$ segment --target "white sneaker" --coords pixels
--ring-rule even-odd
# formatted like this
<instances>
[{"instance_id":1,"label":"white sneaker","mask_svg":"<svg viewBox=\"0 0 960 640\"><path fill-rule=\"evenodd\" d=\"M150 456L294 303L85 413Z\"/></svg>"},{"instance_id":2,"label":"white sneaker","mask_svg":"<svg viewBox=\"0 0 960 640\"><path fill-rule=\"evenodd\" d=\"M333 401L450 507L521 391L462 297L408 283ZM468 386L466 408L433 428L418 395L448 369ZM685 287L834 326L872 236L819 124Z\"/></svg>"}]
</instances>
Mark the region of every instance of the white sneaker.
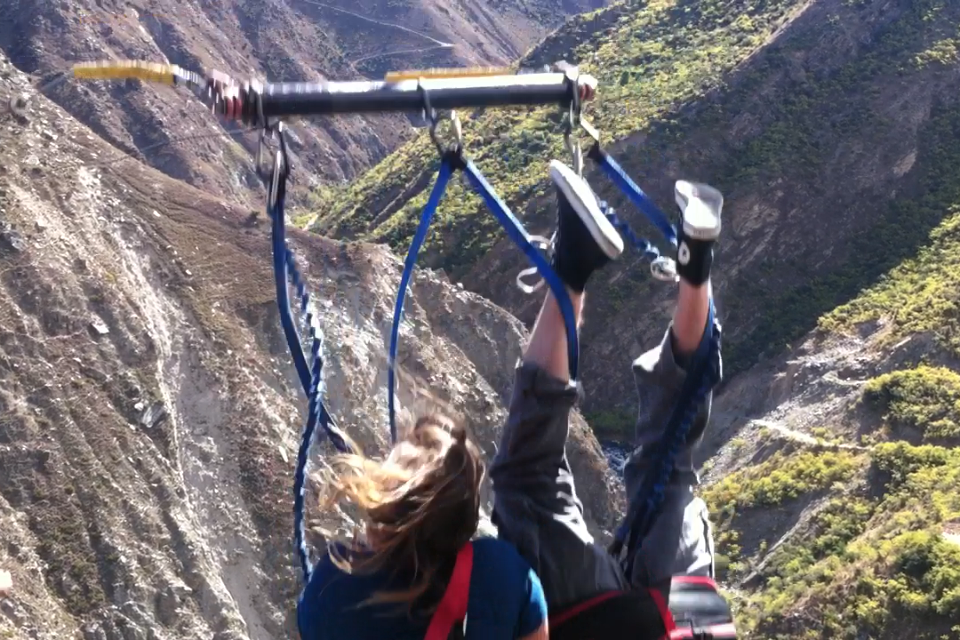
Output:
<instances>
[{"instance_id":1,"label":"white sneaker","mask_svg":"<svg viewBox=\"0 0 960 640\"><path fill-rule=\"evenodd\" d=\"M721 215L723 203L723 196L720 191L706 184L679 180L675 184L675 199L681 210L682 216L683 231L686 236L693 239L705 241L712 241L718 238L721 228Z\"/></svg>"}]
</instances>

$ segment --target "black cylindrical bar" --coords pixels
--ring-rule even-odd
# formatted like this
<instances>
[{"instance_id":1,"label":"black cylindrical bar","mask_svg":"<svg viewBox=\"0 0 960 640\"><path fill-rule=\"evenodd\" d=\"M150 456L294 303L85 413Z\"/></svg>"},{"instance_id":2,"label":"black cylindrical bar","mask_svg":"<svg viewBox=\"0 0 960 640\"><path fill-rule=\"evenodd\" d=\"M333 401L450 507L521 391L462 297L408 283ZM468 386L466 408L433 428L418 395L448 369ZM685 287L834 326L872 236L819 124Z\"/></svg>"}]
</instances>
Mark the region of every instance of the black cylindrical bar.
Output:
<instances>
[{"instance_id":1,"label":"black cylindrical bar","mask_svg":"<svg viewBox=\"0 0 960 640\"><path fill-rule=\"evenodd\" d=\"M443 110L491 107L556 104L567 107L573 98L574 87L563 73L538 73L530 74L413 80L404 80L396 82L368 81L305 83L276 83L264 85L262 89L263 115L267 118L347 113L392 112L414 112L424 109L424 92L433 108Z\"/></svg>"}]
</instances>

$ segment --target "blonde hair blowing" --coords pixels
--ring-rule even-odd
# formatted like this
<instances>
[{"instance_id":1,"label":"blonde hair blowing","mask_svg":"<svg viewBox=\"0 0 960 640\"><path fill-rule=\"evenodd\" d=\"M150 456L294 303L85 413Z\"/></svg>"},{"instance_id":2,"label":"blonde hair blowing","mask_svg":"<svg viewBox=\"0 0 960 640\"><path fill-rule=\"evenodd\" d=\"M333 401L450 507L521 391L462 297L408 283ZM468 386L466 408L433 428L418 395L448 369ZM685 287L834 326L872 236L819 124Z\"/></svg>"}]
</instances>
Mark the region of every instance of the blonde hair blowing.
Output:
<instances>
[{"instance_id":1,"label":"blonde hair blowing","mask_svg":"<svg viewBox=\"0 0 960 640\"><path fill-rule=\"evenodd\" d=\"M458 550L471 539L479 524L480 488L485 469L481 452L467 437L465 429L441 415L427 415L419 419L408 435L397 443L382 463L357 454L340 455L318 473L321 508L328 508L341 501L357 506L363 520L365 544L360 546L356 535L352 544L343 545L351 552L344 553L334 545L327 545L334 565L348 573L371 573L388 568L393 571L412 570L413 580L408 588L389 592L379 591L362 604L397 603L431 612L439 601L422 602L425 595L436 595L435 581L448 579Z\"/></svg>"}]
</instances>

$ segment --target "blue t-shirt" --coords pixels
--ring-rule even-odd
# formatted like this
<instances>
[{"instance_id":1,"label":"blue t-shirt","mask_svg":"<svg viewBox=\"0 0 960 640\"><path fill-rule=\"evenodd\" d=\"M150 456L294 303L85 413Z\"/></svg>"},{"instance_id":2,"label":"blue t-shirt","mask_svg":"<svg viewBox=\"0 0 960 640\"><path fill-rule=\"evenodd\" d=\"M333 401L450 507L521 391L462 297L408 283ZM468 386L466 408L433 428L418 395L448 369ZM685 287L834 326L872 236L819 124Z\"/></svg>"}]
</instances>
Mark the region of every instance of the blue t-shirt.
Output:
<instances>
[{"instance_id":1,"label":"blue t-shirt","mask_svg":"<svg viewBox=\"0 0 960 640\"><path fill-rule=\"evenodd\" d=\"M413 618L406 613L405 605L387 604L356 606L390 585L388 574L349 575L337 568L326 554L317 566L298 603L298 624L302 640L423 640L430 622L427 616ZM547 619L547 608L541 584L535 572L511 544L492 538L473 540L474 554L467 613L466 640L511 640L529 635L538 629Z\"/></svg>"}]
</instances>

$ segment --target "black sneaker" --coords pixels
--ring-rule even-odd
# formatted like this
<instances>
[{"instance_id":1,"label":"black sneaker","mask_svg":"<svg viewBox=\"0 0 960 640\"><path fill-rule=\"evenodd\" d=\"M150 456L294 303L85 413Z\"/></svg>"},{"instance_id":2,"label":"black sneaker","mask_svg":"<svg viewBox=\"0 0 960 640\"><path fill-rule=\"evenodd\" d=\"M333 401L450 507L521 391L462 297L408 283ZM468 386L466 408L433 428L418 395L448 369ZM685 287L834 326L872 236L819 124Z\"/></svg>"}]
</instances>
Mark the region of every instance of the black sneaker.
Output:
<instances>
[{"instance_id":1,"label":"black sneaker","mask_svg":"<svg viewBox=\"0 0 960 640\"><path fill-rule=\"evenodd\" d=\"M680 180L675 183L675 199L681 210L681 223L678 227L677 272L681 279L695 286L701 285L709 279L713 258L713 247L720 233L723 196L720 191L706 184Z\"/></svg>"},{"instance_id":2,"label":"black sneaker","mask_svg":"<svg viewBox=\"0 0 960 640\"><path fill-rule=\"evenodd\" d=\"M552 266L565 285L577 292L582 292L588 279L594 272L621 255L623 248L623 240L617 231L602 213L596 197L586 182L564 163L552 159L549 172L556 189L558 208L558 224L553 243Z\"/></svg>"}]
</instances>

